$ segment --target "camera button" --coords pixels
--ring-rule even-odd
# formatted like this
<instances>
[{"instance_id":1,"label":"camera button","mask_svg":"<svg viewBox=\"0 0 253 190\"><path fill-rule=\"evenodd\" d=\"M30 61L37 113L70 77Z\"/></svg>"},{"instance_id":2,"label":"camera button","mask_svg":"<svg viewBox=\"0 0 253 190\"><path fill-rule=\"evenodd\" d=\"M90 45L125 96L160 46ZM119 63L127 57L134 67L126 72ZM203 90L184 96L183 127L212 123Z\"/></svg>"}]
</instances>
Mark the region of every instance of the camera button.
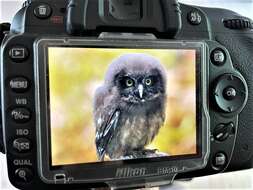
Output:
<instances>
[{"instance_id":1,"label":"camera button","mask_svg":"<svg viewBox=\"0 0 253 190\"><path fill-rule=\"evenodd\" d=\"M214 157L213 162L213 166L215 170L221 170L226 165L227 161L227 157L224 153L221 152L217 153Z\"/></svg>"},{"instance_id":2,"label":"camera button","mask_svg":"<svg viewBox=\"0 0 253 190\"><path fill-rule=\"evenodd\" d=\"M33 173L30 169L26 168L20 168L15 171L15 176L18 182L28 183L32 181L33 175Z\"/></svg>"},{"instance_id":3,"label":"camera button","mask_svg":"<svg viewBox=\"0 0 253 190\"><path fill-rule=\"evenodd\" d=\"M9 81L9 85L12 90L17 93L22 93L26 92L29 88L29 82L26 78L22 77L16 77L14 78Z\"/></svg>"},{"instance_id":4,"label":"camera button","mask_svg":"<svg viewBox=\"0 0 253 190\"><path fill-rule=\"evenodd\" d=\"M17 123L24 123L28 122L31 118L31 114L29 110L25 108L17 108L13 110L12 110L10 114L12 119Z\"/></svg>"},{"instance_id":5,"label":"camera button","mask_svg":"<svg viewBox=\"0 0 253 190\"><path fill-rule=\"evenodd\" d=\"M213 50L211 54L211 60L214 65L221 66L226 62L226 55L224 51L222 49L218 48L214 50Z\"/></svg>"},{"instance_id":6,"label":"camera button","mask_svg":"<svg viewBox=\"0 0 253 190\"><path fill-rule=\"evenodd\" d=\"M17 138L19 139L15 139L13 142L13 146L14 150L18 152L19 153L25 153L30 151L31 149L31 144L30 140L29 140L25 138Z\"/></svg>"},{"instance_id":7,"label":"camera button","mask_svg":"<svg viewBox=\"0 0 253 190\"><path fill-rule=\"evenodd\" d=\"M42 19L46 19L50 17L52 13L52 9L49 5L45 4L41 4L34 9L34 14L37 18Z\"/></svg>"},{"instance_id":8,"label":"camera button","mask_svg":"<svg viewBox=\"0 0 253 190\"><path fill-rule=\"evenodd\" d=\"M29 54L28 49L24 47L20 46L14 46L16 47L12 47L9 51L9 56L13 61L19 63L17 62L21 62L25 61L28 58Z\"/></svg>"}]
</instances>

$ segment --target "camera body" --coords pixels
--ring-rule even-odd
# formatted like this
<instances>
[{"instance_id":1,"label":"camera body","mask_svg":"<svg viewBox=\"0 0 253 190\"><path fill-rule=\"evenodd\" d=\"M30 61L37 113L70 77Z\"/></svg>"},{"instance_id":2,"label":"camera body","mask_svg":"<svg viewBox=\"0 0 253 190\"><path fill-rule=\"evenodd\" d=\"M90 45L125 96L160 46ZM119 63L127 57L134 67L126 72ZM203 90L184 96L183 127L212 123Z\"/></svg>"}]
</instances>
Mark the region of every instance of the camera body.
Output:
<instances>
[{"instance_id":1,"label":"camera body","mask_svg":"<svg viewBox=\"0 0 253 190\"><path fill-rule=\"evenodd\" d=\"M63 39L69 46L71 39L100 39L98 43L102 44L113 39L118 43L126 41L157 41L204 42L206 66L205 76L206 82L206 96L207 106L210 122L210 128L203 138L208 138L205 157L209 158L204 162L206 166L202 169L179 173L175 178L187 178L252 168L253 164L253 129L251 125L253 121L253 94L252 90L253 80L251 74L253 62L251 57L253 42L252 21L231 11L219 9L197 7L181 4L174 0L162 0L158 1L144 0L133 1L129 0L119 1L97 0L93 1L83 0L75 0L67 1L63 0L45 1L27 1L22 8L16 15L12 23L10 33L4 38L1 48L1 81L2 103L3 139L4 148L7 158L9 178L13 185L21 189L54 189L56 185L63 189L71 188L76 189L87 187L101 187L106 185L101 182L96 183L64 184L46 184L39 175L40 165L38 161L38 139L43 138L37 129L39 109L36 103L36 93L38 89L36 83L35 63L40 54L35 54L35 45L42 38ZM150 179L140 175L132 183L140 186L154 184L158 181L167 180L165 176L157 176ZM117 179L113 184L117 187L129 185L127 179L121 180Z\"/></svg>"}]
</instances>

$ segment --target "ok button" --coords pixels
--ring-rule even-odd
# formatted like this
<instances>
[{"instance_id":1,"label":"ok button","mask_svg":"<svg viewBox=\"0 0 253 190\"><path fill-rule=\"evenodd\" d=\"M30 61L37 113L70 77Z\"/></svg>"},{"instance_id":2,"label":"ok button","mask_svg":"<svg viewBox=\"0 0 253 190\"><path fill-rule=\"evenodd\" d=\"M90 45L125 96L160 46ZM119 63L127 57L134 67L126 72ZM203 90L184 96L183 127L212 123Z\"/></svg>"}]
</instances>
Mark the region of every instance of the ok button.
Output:
<instances>
[{"instance_id":1,"label":"ok button","mask_svg":"<svg viewBox=\"0 0 253 190\"><path fill-rule=\"evenodd\" d=\"M223 95L226 100L232 100L236 98L237 92L235 88L230 86L226 88L225 88L223 92Z\"/></svg>"}]
</instances>

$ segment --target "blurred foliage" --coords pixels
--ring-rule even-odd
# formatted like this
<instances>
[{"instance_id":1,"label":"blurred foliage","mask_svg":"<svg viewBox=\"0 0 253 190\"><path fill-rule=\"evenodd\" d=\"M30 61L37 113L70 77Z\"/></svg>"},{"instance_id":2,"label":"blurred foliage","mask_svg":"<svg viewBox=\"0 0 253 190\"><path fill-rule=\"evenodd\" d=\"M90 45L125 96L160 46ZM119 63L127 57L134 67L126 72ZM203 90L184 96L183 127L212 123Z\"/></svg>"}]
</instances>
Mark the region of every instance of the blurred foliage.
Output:
<instances>
[{"instance_id":1,"label":"blurred foliage","mask_svg":"<svg viewBox=\"0 0 253 190\"><path fill-rule=\"evenodd\" d=\"M102 85L106 71L112 60L121 55L127 53L144 53L149 54L157 58L168 69L167 104L166 122L159 132L155 139L147 148L157 149L162 152L172 155L196 154L196 127L195 114L196 110L195 99L195 51L191 50L151 50L145 49L141 50L127 49L92 49L70 48L49 48L49 67L50 89L51 126L52 140L52 165L59 165L81 163L94 162L98 161L96 153L95 142L95 130L92 113L93 107L93 99L96 88Z\"/></svg>"}]
</instances>

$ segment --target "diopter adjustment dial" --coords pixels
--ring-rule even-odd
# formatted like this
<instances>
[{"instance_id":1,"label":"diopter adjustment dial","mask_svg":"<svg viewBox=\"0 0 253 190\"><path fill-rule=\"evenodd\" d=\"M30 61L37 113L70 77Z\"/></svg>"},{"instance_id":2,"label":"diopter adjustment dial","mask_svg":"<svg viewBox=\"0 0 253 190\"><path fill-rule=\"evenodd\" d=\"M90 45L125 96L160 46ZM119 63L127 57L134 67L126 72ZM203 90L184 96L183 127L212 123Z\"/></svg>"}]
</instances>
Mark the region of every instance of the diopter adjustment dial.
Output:
<instances>
[{"instance_id":1,"label":"diopter adjustment dial","mask_svg":"<svg viewBox=\"0 0 253 190\"><path fill-rule=\"evenodd\" d=\"M227 19L223 20L224 25L226 28L233 29L241 30L246 29L253 29L253 21L251 19L245 18L239 18L235 19Z\"/></svg>"},{"instance_id":2,"label":"diopter adjustment dial","mask_svg":"<svg viewBox=\"0 0 253 190\"><path fill-rule=\"evenodd\" d=\"M223 112L227 113L231 113L239 111L243 108L246 102L247 98L248 91L246 83L239 77L233 74L224 74L218 78L216 84L214 88L214 97L216 104Z\"/></svg>"}]
</instances>

